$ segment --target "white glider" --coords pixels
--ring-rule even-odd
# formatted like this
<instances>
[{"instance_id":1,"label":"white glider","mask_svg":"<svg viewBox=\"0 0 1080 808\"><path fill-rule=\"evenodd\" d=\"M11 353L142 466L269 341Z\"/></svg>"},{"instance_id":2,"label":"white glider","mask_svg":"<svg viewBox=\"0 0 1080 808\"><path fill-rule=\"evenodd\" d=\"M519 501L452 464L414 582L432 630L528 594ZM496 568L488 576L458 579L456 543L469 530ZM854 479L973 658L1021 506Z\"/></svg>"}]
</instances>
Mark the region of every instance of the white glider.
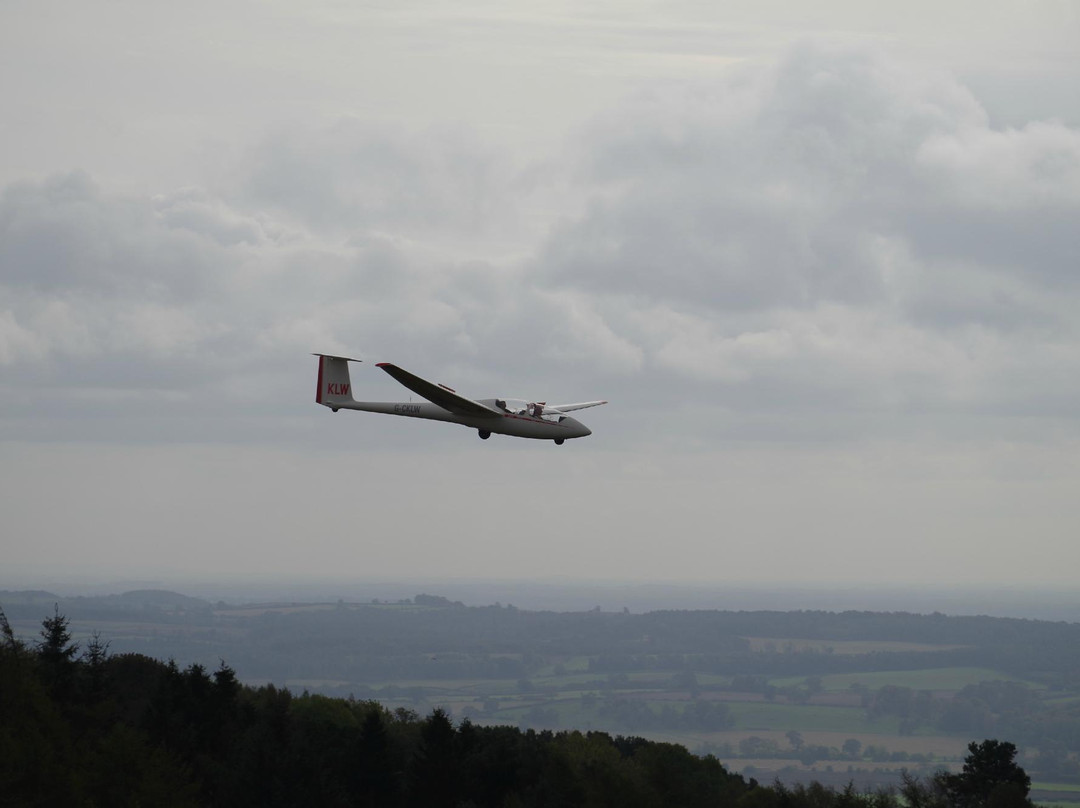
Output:
<instances>
[{"instance_id":1,"label":"white glider","mask_svg":"<svg viewBox=\"0 0 1080 808\"><path fill-rule=\"evenodd\" d=\"M360 402L353 399L348 363L362 361L345 357L314 353L319 358L318 381L316 401L336 412L340 409L347 409L450 422L477 429L480 438L487 440L493 433L528 438L553 440L558 446L568 439L588 436L592 431L565 413L608 403L602 400L549 406L546 402L528 402L518 399L489 399L473 400L463 396L447 386L427 381L390 363L380 363L376 365L404 386L425 399L427 403L401 402Z\"/></svg>"}]
</instances>

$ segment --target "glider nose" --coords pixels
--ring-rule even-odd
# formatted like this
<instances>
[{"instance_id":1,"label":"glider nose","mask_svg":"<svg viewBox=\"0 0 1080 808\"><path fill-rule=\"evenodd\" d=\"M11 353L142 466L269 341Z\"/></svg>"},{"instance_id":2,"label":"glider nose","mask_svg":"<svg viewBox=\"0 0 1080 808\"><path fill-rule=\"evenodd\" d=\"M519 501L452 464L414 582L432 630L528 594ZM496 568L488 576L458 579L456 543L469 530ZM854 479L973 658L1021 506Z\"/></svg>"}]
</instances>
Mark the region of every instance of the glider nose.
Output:
<instances>
[{"instance_id":1,"label":"glider nose","mask_svg":"<svg viewBox=\"0 0 1080 808\"><path fill-rule=\"evenodd\" d=\"M575 419L566 419L572 422L573 433L572 437L583 437L591 435L591 430L579 421Z\"/></svg>"}]
</instances>

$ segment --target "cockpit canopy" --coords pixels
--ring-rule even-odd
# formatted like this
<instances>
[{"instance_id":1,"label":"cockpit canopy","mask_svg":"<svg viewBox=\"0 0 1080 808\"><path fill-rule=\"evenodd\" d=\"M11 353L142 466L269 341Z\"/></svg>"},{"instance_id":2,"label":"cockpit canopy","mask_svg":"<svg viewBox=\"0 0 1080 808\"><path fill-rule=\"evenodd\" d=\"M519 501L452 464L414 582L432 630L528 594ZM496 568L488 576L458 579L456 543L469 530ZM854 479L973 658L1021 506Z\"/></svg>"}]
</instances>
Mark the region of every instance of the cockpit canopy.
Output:
<instances>
[{"instance_id":1,"label":"cockpit canopy","mask_svg":"<svg viewBox=\"0 0 1080 808\"><path fill-rule=\"evenodd\" d=\"M523 399L511 398L497 398L491 403L498 409L511 414L532 417L538 417L549 421L558 422L567 416L555 409L548 408L544 402L530 402Z\"/></svg>"}]
</instances>

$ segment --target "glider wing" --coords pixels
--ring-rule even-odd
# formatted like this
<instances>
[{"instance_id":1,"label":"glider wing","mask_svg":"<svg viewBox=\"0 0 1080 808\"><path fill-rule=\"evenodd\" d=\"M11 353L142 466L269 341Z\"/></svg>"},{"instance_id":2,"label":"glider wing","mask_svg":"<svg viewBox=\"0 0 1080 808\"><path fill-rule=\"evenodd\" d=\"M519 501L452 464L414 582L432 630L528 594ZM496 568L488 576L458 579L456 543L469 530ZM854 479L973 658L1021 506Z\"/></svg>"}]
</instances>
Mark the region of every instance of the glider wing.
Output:
<instances>
[{"instance_id":1,"label":"glider wing","mask_svg":"<svg viewBox=\"0 0 1080 808\"><path fill-rule=\"evenodd\" d=\"M431 402L457 415L473 417L501 417L502 413L483 404L460 395L451 389L442 385L429 382L390 363L383 362L376 365L404 386Z\"/></svg>"},{"instance_id":2,"label":"glider wing","mask_svg":"<svg viewBox=\"0 0 1080 808\"><path fill-rule=\"evenodd\" d=\"M605 400L568 404L545 405L545 410L557 410L564 413L596 406L609 403Z\"/></svg>"}]
</instances>

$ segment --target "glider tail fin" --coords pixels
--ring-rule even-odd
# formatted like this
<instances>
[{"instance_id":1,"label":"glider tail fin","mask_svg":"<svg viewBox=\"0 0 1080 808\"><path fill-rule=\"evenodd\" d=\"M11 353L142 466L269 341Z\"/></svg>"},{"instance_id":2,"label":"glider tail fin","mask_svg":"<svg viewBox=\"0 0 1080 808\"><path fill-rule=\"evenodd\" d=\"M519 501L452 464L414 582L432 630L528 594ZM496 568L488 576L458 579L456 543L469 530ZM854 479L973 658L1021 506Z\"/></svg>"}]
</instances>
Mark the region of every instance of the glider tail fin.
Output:
<instances>
[{"instance_id":1,"label":"glider tail fin","mask_svg":"<svg viewBox=\"0 0 1080 808\"><path fill-rule=\"evenodd\" d=\"M318 380L317 387L316 402L335 410L342 404L354 402L351 390L351 383L348 362L357 360L344 357L321 354L313 354L319 357Z\"/></svg>"}]
</instances>

